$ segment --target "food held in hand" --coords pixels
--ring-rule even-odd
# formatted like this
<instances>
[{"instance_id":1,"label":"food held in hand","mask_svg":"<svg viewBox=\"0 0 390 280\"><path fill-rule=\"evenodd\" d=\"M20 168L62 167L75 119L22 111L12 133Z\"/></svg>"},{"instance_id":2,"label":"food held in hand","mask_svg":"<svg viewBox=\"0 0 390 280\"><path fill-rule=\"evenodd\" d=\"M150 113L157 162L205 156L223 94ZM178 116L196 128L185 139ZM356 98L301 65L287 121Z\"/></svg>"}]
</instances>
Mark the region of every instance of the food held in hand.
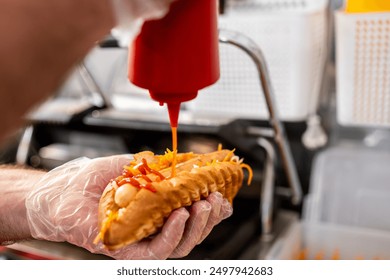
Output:
<instances>
[{"instance_id":1,"label":"food held in hand","mask_svg":"<svg viewBox=\"0 0 390 280\"><path fill-rule=\"evenodd\" d=\"M125 166L122 174L110 182L102 195L99 205L99 226L100 232L98 237L108 249L115 250L138 241L158 232L172 211L183 206L189 206L196 201L206 198L211 192L220 192L231 203L242 185L244 176L243 169L248 169L249 173L248 180L248 185L252 177L252 172L249 166L245 164L232 151L219 149L218 151L206 154L184 153L177 153L169 151L164 155L156 155L151 152L141 152L134 155L134 159L129 165ZM172 162L176 163L172 169Z\"/></svg>"}]
</instances>

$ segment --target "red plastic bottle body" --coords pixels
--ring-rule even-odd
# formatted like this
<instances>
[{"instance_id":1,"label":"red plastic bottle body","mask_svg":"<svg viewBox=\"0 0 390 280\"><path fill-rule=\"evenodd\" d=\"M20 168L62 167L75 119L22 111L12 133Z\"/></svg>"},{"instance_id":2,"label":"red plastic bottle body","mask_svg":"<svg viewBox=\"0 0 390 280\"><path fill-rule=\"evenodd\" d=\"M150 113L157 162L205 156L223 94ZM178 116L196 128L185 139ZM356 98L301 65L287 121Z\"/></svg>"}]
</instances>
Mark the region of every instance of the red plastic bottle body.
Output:
<instances>
[{"instance_id":1,"label":"red plastic bottle body","mask_svg":"<svg viewBox=\"0 0 390 280\"><path fill-rule=\"evenodd\" d=\"M128 76L130 81L141 88L148 89L152 98L160 103L175 104L190 100L196 97L199 90L215 83L219 78L218 27L217 29L218 5L217 0L178 0L172 4L169 12L164 18L145 22L139 35L129 48L129 61Z\"/></svg>"}]
</instances>

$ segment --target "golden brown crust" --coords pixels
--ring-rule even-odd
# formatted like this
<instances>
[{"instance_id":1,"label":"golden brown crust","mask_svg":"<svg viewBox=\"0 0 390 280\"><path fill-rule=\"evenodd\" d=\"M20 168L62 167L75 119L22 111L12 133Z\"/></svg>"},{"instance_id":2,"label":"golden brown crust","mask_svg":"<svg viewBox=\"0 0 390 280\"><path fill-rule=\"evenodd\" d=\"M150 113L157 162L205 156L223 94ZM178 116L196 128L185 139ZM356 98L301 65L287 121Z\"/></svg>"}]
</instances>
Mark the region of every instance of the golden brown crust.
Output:
<instances>
[{"instance_id":1,"label":"golden brown crust","mask_svg":"<svg viewBox=\"0 0 390 280\"><path fill-rule=\"evenodd\" d=\"M114 180L107 186L101 198L99 208L99 226L101 230L100 238L108 249L114 250L138 241L155 233L161 228L165 220L174 209L190 205L194 202L207 197L210 193L218 191L232 203L233 199L242 185L243 177L243 172L239 162L230 160L234 155L231 151L223 150L207 154L186 156L179 154L177 158L185 160L176 165L176 177L156 182L156 175L152 174L147 175L154 181L150 185L157 191L153 192L147 189L140 189L130 201L126 207L119 207L115 200L115 194L118 187ZM156 161L155 155L143 153L135 156L135 161L140 162L143 156L147 157L148 162ZM164 176L168 176L172 170L168 167L160 171ZM115 218L109 218L111 213L116 213Z\"/></svg>"}]
</instances>

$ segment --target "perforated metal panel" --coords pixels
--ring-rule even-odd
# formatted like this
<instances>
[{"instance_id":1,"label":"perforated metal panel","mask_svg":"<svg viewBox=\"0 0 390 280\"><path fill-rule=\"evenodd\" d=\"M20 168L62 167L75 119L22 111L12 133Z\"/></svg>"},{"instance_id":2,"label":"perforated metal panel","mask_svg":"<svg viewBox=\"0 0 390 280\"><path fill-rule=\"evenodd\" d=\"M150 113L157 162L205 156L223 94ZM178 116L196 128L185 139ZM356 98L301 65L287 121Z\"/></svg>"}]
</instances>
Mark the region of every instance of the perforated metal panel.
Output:
<instances>
[{"instance_id":1,"label":"perforated metal panel","mask_svg":"<svg viewBox=\"0 0 390 280\"><path fill-rule=\"evenodd\" d=\"M373 125L386 126L390 125L390 13L386 14L377 13L363 14L346 14L339 12L337 14L337 63L338 70L337 81L338 85L337 89L338 101L338 118L341 124L348 125Z\"/></svg>"}]
</instances>

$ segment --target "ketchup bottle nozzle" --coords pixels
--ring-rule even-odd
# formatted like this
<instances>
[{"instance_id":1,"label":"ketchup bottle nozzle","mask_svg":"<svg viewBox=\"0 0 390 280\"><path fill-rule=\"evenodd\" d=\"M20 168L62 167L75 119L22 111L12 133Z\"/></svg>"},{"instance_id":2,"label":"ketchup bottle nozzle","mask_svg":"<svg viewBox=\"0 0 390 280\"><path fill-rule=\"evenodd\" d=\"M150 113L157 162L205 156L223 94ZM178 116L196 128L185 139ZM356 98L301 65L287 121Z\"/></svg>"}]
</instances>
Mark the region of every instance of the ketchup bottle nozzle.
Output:
<instances>
[{"instance_id":1,"label":"ketchup bottle nozzle","mask_svg":"<svg viewBox=\"0 0 390 280\"><path fill-rule=\"evenodd\" d=\"M178 127L178 120L179 116L180 108L181 103L167 103L168 110L169 114L170 123L171 127Z\"/></svg>"}]
</instances>

